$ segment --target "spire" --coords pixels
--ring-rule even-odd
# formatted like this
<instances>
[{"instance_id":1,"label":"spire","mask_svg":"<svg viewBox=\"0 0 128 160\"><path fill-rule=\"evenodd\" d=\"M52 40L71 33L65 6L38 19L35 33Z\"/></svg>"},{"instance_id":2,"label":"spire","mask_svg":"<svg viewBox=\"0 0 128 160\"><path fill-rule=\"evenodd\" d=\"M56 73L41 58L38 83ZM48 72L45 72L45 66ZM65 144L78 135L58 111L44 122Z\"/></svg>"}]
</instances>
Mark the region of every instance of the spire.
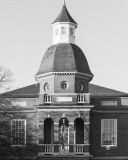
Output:
<instances>
[{"instance_id":1,"label":"spire","mask_svg":"<svg viewBox=\"0 0 128 160\"><path fill-rule=\"evenodd\" d=\"M70 15L65 5L65 0L64 0L64 4L59 15L58 16L53 22L52 24L54 24L60 22L66 22L71 23L75 25L77 28L77 24L74 20Z\"/></svg>"}]
</instances>

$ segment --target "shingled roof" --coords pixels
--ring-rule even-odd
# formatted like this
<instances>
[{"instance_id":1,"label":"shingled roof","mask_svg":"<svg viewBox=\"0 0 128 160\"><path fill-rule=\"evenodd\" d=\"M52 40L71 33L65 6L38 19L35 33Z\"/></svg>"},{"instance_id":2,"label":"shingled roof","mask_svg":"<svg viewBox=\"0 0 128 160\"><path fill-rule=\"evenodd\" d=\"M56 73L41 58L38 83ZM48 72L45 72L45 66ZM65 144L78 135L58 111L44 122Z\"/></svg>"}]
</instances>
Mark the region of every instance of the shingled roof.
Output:
<instances>
[{"instance_id":1,"label":"shingled roof","mask_svg":"<svg viewBox=\"0 0 128 160\"><path fill-rule=\"evenodd\" d=\"M6 94L7 97L12 96L14 96L15 98L15 96L20 98L21 97L38 97L40 84L38 83L36 84L30 85L25 87L14 90L7 93ZM92 96L110 96L108 95L113 96L128 96L128 94L127 94L123 92L118 91L104 87L93 84L89 84L89 92L91 95Z\"/></svg>"},{"instance_id":2,"label":"shingled roof","mask_svg":"<svg viewBox=\"0 0 128 160\"><path fill-rule=\"evenodd\" d=\"M42 60L38 71L36 75L39 75L51 72L78 72L90 75L93 77L93 75L90 70L87 60L83 52L82 51L77 45L68 43L59 43L54 45L53 45L49 47L44 55Z\"/></svg>"},{"instance_id":3,"label":"shingled roof","mask_svg":"<svg viewBox=\"0 0 128 160\"><path fill-rule=\"evenodd\" d=\"M75 24L77 27L77 24L74 20L70 15L65 5L63 5L63 6L60 13L56 19L54 20L52 24L60 22L67 22Z\"/></svg>"}]
</instances>

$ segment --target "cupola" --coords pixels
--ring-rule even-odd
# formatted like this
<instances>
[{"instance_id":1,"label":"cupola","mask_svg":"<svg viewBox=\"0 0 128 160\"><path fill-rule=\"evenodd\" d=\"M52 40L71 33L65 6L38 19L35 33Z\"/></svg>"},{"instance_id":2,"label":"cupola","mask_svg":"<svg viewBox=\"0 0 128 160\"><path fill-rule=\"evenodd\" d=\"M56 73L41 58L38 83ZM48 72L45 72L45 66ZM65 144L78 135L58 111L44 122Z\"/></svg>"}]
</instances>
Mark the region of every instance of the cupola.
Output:
<instances>
[{"instance_id":1,"label":"cupola","mask_svg":"<svg viewBox=\"0 0 128 160\"><path fill-rule=\"evenodd\" d=\"M53 44L62 43L70 43L75 44L75 29L77 28L77 24L74 20L70 15L66 7L65 2L64 4L59 15L58 16L53 22L51 25L52 25L53 31Z\"/></svg>"},{"instance_id":2,"label":"cupola","mask_svg":"<svg viewBox=\"0 0 128 160\"><path fill-rule=\"evenodd\" d=\"M70 15L67 9L65 4L64 4L60 13L57 18L53 21L52 25L53 29L53 45L50 46L46 51L43 57L38 71L36 75L36 79L40 84L40 93L41 105L43 101L44 103L45 104L53 104L51 105L63 103L64 104L75 104L80 103L84 104L88 98L89 92L88 94L89 82L93 79L93 75L91 71L87 60L82 50L75 43L75 29L77 28L77 24ZM89 100L87 100L87 103L89 103ZM42 96L44 100L41 99Z\"/></svg>"}]
</instances>

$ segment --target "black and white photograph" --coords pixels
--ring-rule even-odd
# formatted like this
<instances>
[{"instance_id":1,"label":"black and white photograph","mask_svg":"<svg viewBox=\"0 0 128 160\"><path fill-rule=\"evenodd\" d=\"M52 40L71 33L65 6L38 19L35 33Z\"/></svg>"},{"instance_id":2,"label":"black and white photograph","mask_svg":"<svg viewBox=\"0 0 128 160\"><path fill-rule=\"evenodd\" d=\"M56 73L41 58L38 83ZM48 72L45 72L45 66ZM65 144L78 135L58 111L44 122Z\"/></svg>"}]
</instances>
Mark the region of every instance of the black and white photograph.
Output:
<instances>
[{"instance_id":1,"label":"black and white photograph","mask_svg":"<svg viewBox=\"0 0 128 160\"><path fill-rule=\"evenodd\" d=\"M128 76L127 72L128 66L128 0L0 0L0 160L128 160Z\"/></svg>"}]
</instances>

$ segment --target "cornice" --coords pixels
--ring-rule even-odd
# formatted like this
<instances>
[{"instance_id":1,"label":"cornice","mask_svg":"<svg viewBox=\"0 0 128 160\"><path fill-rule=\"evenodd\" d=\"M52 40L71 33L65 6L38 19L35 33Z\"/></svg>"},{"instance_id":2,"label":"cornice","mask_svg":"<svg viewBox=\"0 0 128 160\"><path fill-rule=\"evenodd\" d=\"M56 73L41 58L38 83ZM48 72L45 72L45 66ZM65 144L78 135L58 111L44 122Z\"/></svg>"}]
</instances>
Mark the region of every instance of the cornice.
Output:
<instances>
[{"instance_id":1,"label":"cornice","mask_svg":"<svg viewBox=\"0 0 128 160\"><path fill-rule=\"evenodd\" d=\"M51 26L55 26L61 24L67 24L75 26L76 29L78 26L79 25L74 23L68 22L56 22L58 23L51 24Z\"/></svg>"},{"instance_id":2,"label":"cornice","mask_svg":"<svg viewBox=\"0 0 128 160\"><path fill-rule=\"evenodd\" d=\"M41 74L36 76L35 78L37 81L43 78L46 78L51 76L55 76L56 75L61 76L66 75L64 76L72 75L70 76L75 75L76 75L76 76L84 78L89 79L89 80L93 78L93 75L86 74L79 72L48 72L50 73Z\"/></svg>"}]
</instances>

